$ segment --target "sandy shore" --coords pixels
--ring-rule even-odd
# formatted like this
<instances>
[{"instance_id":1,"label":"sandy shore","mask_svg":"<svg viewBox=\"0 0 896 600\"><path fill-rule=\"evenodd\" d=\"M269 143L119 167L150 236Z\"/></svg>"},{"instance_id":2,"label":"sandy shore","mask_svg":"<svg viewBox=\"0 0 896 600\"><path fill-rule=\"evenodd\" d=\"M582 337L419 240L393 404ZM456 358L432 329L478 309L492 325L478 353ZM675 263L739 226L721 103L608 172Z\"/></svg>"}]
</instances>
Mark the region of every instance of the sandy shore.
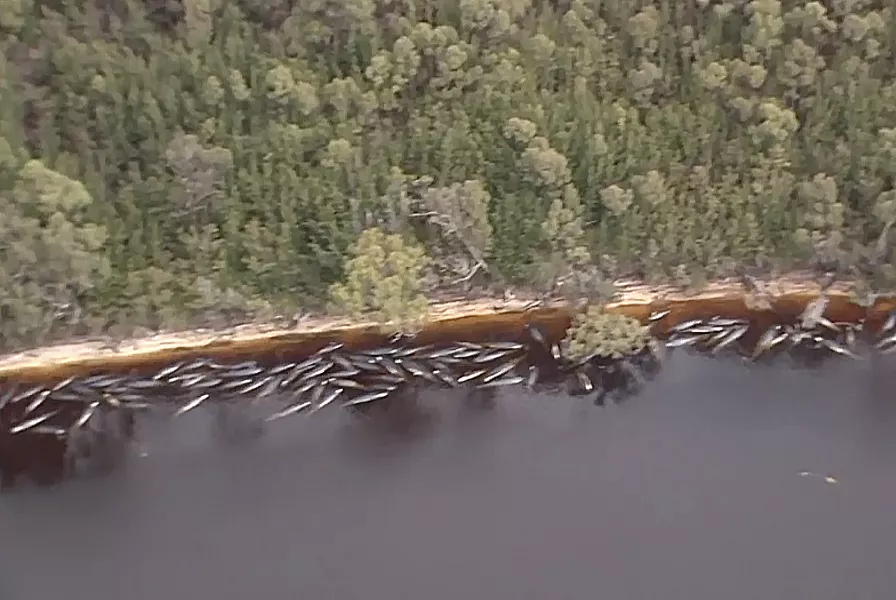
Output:
<instances>
[{"instance_id":1,"label":"sandy shore","mask_svg":"<svg viewBox=\"0 0 896 600\"><path fill-rule=\"evenodd\" d=\"M267 339L289 335L299 335L376 325L323 316L312 316L301 319L294 327L285 328L267 323L248 324L222 330L195 330L176 332L162 332L149 336L120 342L109 340L78 341L39 348L0 357L0 378L24 370L29 371L53 366L70 365L106 358L132 357L136 361L140 355L157 354L175 350L195 349L225 341L232 345L243 343L259 343ZM618 296L606 307L611 310L627 306L686 300L695 302L745 293L743 285L735 280L722 280L710 283L697 293L690 294L670 286L650 286L629 280L617 282ZM525 310L540 301L534 296L521 296L512 298L491 298L435 303L430 306L427 322L429 326L459 317L484 316L501 312ZM820 285L808 276L794 275L763 284L771 296L818 292ZM848 293L850 286L844 283L832 287L831 292ZM541 302L544 307L564 305L559 300Z\"/></svg>"}]
</instances>

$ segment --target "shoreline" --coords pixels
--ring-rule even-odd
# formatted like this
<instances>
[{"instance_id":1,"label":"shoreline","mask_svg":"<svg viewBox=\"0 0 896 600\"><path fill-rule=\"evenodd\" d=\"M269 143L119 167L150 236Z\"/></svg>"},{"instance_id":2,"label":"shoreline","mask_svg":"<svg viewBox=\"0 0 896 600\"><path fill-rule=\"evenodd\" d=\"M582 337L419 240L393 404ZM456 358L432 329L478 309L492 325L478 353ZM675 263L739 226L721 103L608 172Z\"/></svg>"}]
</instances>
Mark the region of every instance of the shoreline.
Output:
<instances>
[{"instance_id":1,"label":"shoreline","mask_svg":"<svg viewBox=\"0 0 896 600\"><path fill-rule=\"evenodd\" d=\"M63 367L74 368L84 363L108 360L112 362L148 360L165 353L195 352L204 348L255 345L288 337L299 343L301 338L352 331L368 331L379 328L377 323L353 321L349 318L308 314L291 327L269 322L248 323L218 330L196 329L158 333L120 341L102 338L59 343L0 356L0 378L26 374L22 372ZM649 305L659 303L697 303L751 295L737 279L724 279L708 283L698 291L691 292L669 285L651 286L636 280L616 281L617 295L604 306L609 311L624 311L628 308L645 310ZM512 298L487 297L468 300L436 301L430 304L424 327L428 329L456 319L487 317L537 308L543 310L572 308L572 303L556 298L539 298L533 294ZM774 280L758 280L769 298L820 293L821 285L810 275L796 273ZM827 289L830 294L843 297L849 294L853 282L836 282ZM884 299L896 297L895 293L879 296Z\"/></svg>"}]
</instances>

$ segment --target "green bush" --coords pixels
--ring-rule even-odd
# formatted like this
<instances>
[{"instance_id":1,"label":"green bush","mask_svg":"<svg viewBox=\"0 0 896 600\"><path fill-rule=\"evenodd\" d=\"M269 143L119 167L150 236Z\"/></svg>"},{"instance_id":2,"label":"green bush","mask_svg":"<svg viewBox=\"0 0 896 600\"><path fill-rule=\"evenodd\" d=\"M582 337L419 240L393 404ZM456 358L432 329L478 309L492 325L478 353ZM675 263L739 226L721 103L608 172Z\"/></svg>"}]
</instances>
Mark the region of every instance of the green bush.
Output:
<instances>
[{"instance_id":1,"label":"green bush","mask_svg":"<svg viewBox=\"0 0 896 600\"><path fill-rule=\"evenodd\" d=\"M331 287L332 307L333 312L350 316L356 319L371 317L385 327L398 331L413 330L421 325L426 315L428 304L426 298L421 292L423 271L428 261L422 249L418 245L405 243L399 234L387 234L376 227L364 231L352 250L352 256L348 262L345 282L335 284Z\"/></svg>"},{"instance_id":2,"label":"green bush","mask_svg":"<svg viewBox=\"0 0 896 600\"><path fill-rule=\"evenodd\" d=\"M622 358L643 350L650 341L649 329L633 318L620 314L606 312L600 305L593 305L575 317L564 341L565 355L573 360L583 359L594 355L605 358Z\"/></svg>"}]
</instances>

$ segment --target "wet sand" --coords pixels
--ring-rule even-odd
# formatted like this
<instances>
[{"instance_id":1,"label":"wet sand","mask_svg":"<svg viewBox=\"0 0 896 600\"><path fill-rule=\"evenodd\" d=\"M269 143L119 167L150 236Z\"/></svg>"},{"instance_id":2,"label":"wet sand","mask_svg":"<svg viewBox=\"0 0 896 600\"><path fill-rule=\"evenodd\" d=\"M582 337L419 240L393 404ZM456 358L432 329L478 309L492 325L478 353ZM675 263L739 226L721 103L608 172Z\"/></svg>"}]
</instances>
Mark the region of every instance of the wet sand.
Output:
<instances>
[{"instance_id":1,"label":"wet sand","mask_svg":"<svg viewBox=\"0 0 896 600\"><path fill-rule=\"evenodd\" d=\"M382 437L352 423L339 411L279 422L254 446L222 447L210 439L208 417L198 412L173 425L144 428L148 457L133 459L126 470L109 479L69 482L51 490L22 489L0 498L0 600L80 599L111 600L294 598L321 600L459 600L578 600L595 597L631 600L827 600L892 598L896 581L896 361L834 364L822 370L806 371L715 362L678 352L644 392L622 405L598 410L580 398L527 395L516 389L500 397L494 412L469 414L451 394L428 394L424 403L438 413L432 427L411 438Z\"/></svg>"}]
</instances>

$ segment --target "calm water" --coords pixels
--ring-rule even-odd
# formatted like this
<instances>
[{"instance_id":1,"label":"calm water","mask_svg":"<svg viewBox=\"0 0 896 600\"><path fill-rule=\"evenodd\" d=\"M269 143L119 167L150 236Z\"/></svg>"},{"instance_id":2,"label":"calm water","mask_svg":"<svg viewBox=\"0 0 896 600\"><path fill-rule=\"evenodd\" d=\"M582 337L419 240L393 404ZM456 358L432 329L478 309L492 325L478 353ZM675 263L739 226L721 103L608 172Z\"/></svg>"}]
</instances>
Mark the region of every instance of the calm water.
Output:
<instances>
[{"instance_id":1,"label":"calm water","mask_svg":"<svg viewBox=\"0 0 896 600\"><path fill-rule=\"evenodd\" d=\"M88 599L113 600L296 598L312 600L459 600L578 600L595 597L631 600L890 599L896 586L896 365L838 364L823 371L759 370L676 354L666 369L641 395L620 406L596 410L581 399L507 394L493 413L465 414L449 396L426 398L442 410L432 430L412 440L387 440L350 426L339 412L279 423L253 447L222 448L209 439L206 416L189 414L177 425L147 431L148 457L133 460L126 471L108 480L71 482L51 491L22 490L0 498L0 600ZM805 470L823 477L799 476Z\"/></svg>"}]
</instances>

